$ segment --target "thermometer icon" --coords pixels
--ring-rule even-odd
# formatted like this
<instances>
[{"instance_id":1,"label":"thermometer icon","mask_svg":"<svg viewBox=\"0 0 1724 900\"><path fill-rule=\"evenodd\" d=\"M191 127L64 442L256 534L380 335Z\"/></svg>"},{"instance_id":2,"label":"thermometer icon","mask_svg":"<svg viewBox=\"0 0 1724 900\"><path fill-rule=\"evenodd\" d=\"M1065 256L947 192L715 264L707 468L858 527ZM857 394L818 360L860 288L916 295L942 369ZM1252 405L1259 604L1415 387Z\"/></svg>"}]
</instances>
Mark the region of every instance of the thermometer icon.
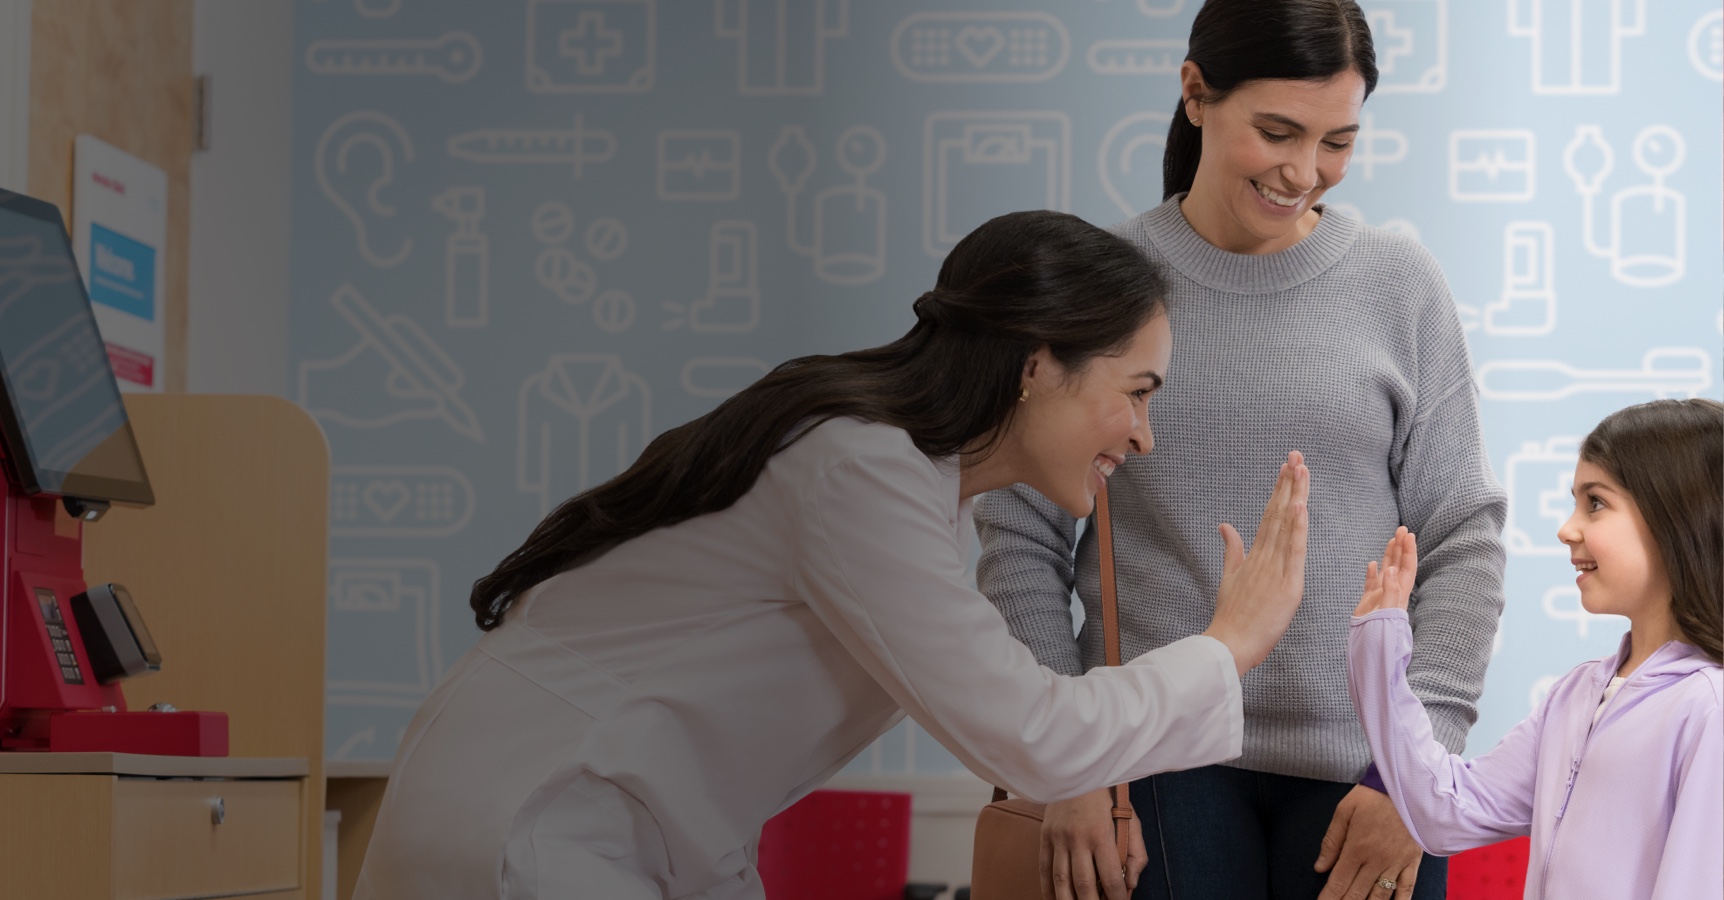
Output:
<instances>
[{"instance_id":1,"label":"thermometer icon","mask_svg":"<svg viewBox=\"0 0 1724 900\"><path fill-rule=\"evenodd\" d=\"M478 71L482 58L481 46L472 35L461 32L450 32L439 38L427 40L325 40L312 43L306 50L306 66L312 73L323 75L434 75L449 83L460 83L472 78Z\"/></svg>"},{"instance_id":2,"label":"thermometer icon","mask_svg":"<svg viewBox=\"0 0 1724 900\"><path fill-rule=\"evenodd\" d=\"M600 129L587 128L581 115L577 114L571 129L486 129L456 134L448 140L449 156L483 164L546 163L572 165L576 179L581 178L587 165L607 162L615 156L618 141L613 133Z\"/></svg>"}]
</instances>

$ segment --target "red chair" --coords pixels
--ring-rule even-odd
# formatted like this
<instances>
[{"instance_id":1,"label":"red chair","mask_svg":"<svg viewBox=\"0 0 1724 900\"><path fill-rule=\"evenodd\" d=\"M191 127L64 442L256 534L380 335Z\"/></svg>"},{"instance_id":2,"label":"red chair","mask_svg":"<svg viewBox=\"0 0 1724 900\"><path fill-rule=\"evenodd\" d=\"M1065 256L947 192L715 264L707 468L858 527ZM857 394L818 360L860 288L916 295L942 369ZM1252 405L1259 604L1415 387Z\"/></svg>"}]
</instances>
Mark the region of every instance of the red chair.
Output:
<instances>
[{"instance_id":1,"label":"red chair","mask_svg":"<svg viewBox=\"0 0 1724 900\"><path fill-rule=\"evenodd\" d=\"M1451 900L1520 900L1524 895L1529 855L1529 838L1521 837L1463 852L1449 859L1447 897Z\"/></svg>"},{"instance_id":2,"label":"red chair","mask_svg":"<svg viewBox=\"0 0 1724 900\"><path fill-rule=\"evenodd\" d=\"M910 794L822 790L812 793L767 822L761 833L757 865L768 900L900 900L904 895L909 865L911 810Z\"/></svg>"}]
</instances>

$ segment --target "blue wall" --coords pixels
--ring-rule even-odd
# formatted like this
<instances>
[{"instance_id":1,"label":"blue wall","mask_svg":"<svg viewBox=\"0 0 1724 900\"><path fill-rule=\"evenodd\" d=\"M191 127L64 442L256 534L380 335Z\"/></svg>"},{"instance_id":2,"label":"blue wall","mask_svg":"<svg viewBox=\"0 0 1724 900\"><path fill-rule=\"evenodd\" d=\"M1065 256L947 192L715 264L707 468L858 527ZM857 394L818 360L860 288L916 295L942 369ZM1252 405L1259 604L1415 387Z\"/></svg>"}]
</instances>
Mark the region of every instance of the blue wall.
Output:
<instances>
[{"instance_id":1,"label":"blue wall","mask_svg":"<svg viewBox=\"0 0 1724 900\"><path fill-rule=\"evenodd\" d=\"M1107 225L1158 202L1160 152L1196 0L1004 0L986 5L888 0L536 0L458 4L387 0L305 0L296 10L291 391L325 426L333 452L328 751L333 758L388 759L420 698L475 638L466 592L556 501L621 471L650 436L703 413L778 360L887 342L912 324L908 301L930 285L943 252L974 224L1008 209L1055 206ZM1623 623L1584 614L1555 527L1564 518L1576 440L1610 409L1659 396L1719 395L1722 16L1715 0L1366 0L1383 72L1347 179L1328 199L1368 223L1415 233L1441 260L1462 311L1479 376L1491 462L1511 493L1509 601L1470 753L1490 748L1558 673L1613 649ZM918 730L904 725L853 764L852 771L938 773L959 764Z\"/></svg>"}]
</instances>

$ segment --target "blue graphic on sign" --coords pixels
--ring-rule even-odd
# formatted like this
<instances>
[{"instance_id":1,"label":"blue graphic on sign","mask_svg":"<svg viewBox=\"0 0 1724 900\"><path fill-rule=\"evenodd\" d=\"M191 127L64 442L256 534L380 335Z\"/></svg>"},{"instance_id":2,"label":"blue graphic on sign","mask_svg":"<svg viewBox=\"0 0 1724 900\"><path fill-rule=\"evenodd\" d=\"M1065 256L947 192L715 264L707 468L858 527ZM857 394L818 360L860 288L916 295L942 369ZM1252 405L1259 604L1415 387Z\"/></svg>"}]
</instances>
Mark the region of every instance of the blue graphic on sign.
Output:
<instances>
[{"instance_id":1,"label":"blue graphic on sign","mask_svg":"<svg viewBox=\"0 0 1724 900\"><path fill-rule=\"evenodd\" d=\"M100 303L150 321L155 319L155 285L156 249L92 222L91 233L89 293L92 303Z\"/></svg>"}]
</instances>

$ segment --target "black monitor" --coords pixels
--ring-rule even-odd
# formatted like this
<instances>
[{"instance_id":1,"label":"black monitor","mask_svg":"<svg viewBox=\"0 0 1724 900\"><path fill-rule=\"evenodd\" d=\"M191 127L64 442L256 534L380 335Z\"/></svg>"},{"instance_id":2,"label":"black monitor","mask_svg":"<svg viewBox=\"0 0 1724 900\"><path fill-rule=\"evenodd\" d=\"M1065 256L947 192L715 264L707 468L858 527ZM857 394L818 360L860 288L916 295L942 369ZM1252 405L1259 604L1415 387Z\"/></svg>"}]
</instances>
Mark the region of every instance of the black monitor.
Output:
<instances>
[{"instance_id":1,"label":"black monitor","mask_svg":"<svg viewBox=\"0 0 1724 900\"><path fill-rule=\"evenodd\" d=\"M85 500L141 505L154 503L154 497L61 215L55 205L0 189L0 432L13 475L27 493L47 493Z\"/></svg>"}]
</instances>

